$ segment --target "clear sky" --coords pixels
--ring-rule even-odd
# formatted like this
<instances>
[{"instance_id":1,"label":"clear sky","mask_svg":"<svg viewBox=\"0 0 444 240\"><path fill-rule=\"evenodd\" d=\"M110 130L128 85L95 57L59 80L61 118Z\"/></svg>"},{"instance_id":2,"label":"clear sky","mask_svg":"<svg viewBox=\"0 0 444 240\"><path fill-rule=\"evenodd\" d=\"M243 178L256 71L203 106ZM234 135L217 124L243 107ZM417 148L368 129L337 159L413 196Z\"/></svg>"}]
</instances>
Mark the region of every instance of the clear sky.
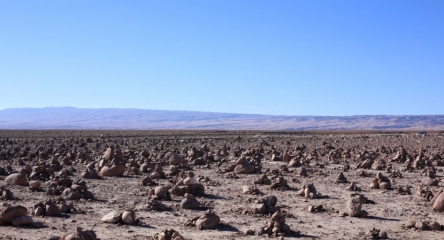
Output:
<instances>
[{"instance_id":1,"label":"clear sky","mask_svg":"<svg viewBox=\"0 0 444 240\"><path fill-rule=\"evenodd\" d=\"M167 110L180 110L287 115L322 115L413 114L444 114L444 0L357 1L259 0L143 1L79 0L71 1L19 0L21 1L0 1L0 108L66 106L85 108L133 108Z\"/></svg>"}]
</instances>

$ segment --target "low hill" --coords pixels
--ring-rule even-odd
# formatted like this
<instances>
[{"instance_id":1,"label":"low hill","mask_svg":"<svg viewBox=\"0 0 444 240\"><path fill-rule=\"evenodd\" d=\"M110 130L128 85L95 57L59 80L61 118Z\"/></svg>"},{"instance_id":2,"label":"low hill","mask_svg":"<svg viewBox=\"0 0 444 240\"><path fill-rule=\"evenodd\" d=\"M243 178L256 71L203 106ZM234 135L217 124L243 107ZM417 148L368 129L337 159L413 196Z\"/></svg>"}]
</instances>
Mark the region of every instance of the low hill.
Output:
<instances>
[{"instance_id":1,"label":"low hill","mask_svg":"<svg viewBox=\"0 0 444 240\"><path fill-rule=\"evenodd\" d=\"M195 129L236 130L421 130L444 130L444 115L368 115L346 116L288 116L220 113L189 111L147 110L139 109L115 109L111 108L95 109L87 109L68 107L50 107L46 108L17 108L0 110L0 129L119 129L135 130L154 129Z\"/></svg>"}]
</instances>

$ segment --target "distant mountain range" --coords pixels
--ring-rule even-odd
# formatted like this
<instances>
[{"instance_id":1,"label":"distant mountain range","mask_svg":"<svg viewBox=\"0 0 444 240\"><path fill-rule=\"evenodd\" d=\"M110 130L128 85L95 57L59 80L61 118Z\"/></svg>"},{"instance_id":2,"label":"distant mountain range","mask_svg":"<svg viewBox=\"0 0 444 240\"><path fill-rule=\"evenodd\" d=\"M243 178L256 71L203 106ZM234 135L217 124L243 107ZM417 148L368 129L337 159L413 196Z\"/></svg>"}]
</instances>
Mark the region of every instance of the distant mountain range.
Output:
<instances>
[{"instance_id":1,"label":"distant mountain range","mask_svg":"<svg viewBox=\"0 0 444 240\"><path fill-rule=\"evenodd\" d=\"M87 109L68 107L50 107L46 108L19 108L0 110L0 129L71 129L124 130L184 129L241 130L444 130L444 115L369 115L347 116L288 116L220 113L189 111L147 110L139 109L115 109L111 108L95 109Z\"/></svg>"}]
</instances>

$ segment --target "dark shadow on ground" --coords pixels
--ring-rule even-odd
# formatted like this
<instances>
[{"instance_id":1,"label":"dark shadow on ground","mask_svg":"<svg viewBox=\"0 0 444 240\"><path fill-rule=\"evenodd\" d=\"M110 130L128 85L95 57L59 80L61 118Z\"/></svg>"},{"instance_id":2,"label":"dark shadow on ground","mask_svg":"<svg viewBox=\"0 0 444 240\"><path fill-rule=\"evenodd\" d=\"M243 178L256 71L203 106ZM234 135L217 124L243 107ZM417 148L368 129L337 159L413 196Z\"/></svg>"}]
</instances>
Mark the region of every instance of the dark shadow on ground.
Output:
<instances>
[{"instance_id":1,"label":"dark shadow on ground","mask_svg":"<svg viewBox=\"0 0 444 240\"><path fill-rule=\"evenodd\" d=\"M365 218L370 219L378 220L387 221L395 221L399 222L401 220L397 219L388 218L373 216L369 216Z\"/></svg>"},{"instance_id":2,"label":"dark shadow on ground","mask_svg":"<svg viewBox=\"0 0 444 240\"><path fill-rule=\"evenodd\" d=\"M222 231L237 232L239 232L239 229L235 227L225 223L220 223L218 227L217 226L217 230Z\"/></svg>"},{"instance_id":3,"label":"dark shadow on ground","mask_svg":"<svg viewBox=\"0 0 444 240\"><path fill-rule=\"evenodd\" d=\"M134 225L134 226L143 228L152 229L157 229L156 227L149 225L143 222L139 222L139 223Z\"/></svg>"},{"instance_id":4,"label":"dark shadow on ground","mask_svg":"<svg viewBox=\"0 0 444 240\"><path fill-rule=\"evenodd\" d=\"M211 194L205 194L203 197L210 199L222 200L226 200L226 198L219 196Z\"/></svg>"}]
</instances>

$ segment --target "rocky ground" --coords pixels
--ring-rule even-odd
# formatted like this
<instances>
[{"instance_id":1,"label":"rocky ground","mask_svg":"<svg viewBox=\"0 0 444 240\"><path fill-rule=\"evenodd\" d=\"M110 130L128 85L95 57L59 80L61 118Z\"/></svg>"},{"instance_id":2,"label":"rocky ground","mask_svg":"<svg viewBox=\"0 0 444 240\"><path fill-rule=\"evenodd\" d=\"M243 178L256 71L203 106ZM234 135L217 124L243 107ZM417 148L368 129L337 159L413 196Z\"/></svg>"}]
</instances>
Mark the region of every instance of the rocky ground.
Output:
<instances>
[{"instance_id":1,"label":"rocky ground","mask_svg":"<svg viewBox=\"0 0 444 240\"><path fill-rule=\"evenodd\" d=\"M443 177L444 155L444 135L439 132L430 132L425 136L409 132L279 132L239 131L0 131L0 239L247 239L258 239L272 237L279 239L443 239L444 210Z\"/></svg>"}]
</instances>

